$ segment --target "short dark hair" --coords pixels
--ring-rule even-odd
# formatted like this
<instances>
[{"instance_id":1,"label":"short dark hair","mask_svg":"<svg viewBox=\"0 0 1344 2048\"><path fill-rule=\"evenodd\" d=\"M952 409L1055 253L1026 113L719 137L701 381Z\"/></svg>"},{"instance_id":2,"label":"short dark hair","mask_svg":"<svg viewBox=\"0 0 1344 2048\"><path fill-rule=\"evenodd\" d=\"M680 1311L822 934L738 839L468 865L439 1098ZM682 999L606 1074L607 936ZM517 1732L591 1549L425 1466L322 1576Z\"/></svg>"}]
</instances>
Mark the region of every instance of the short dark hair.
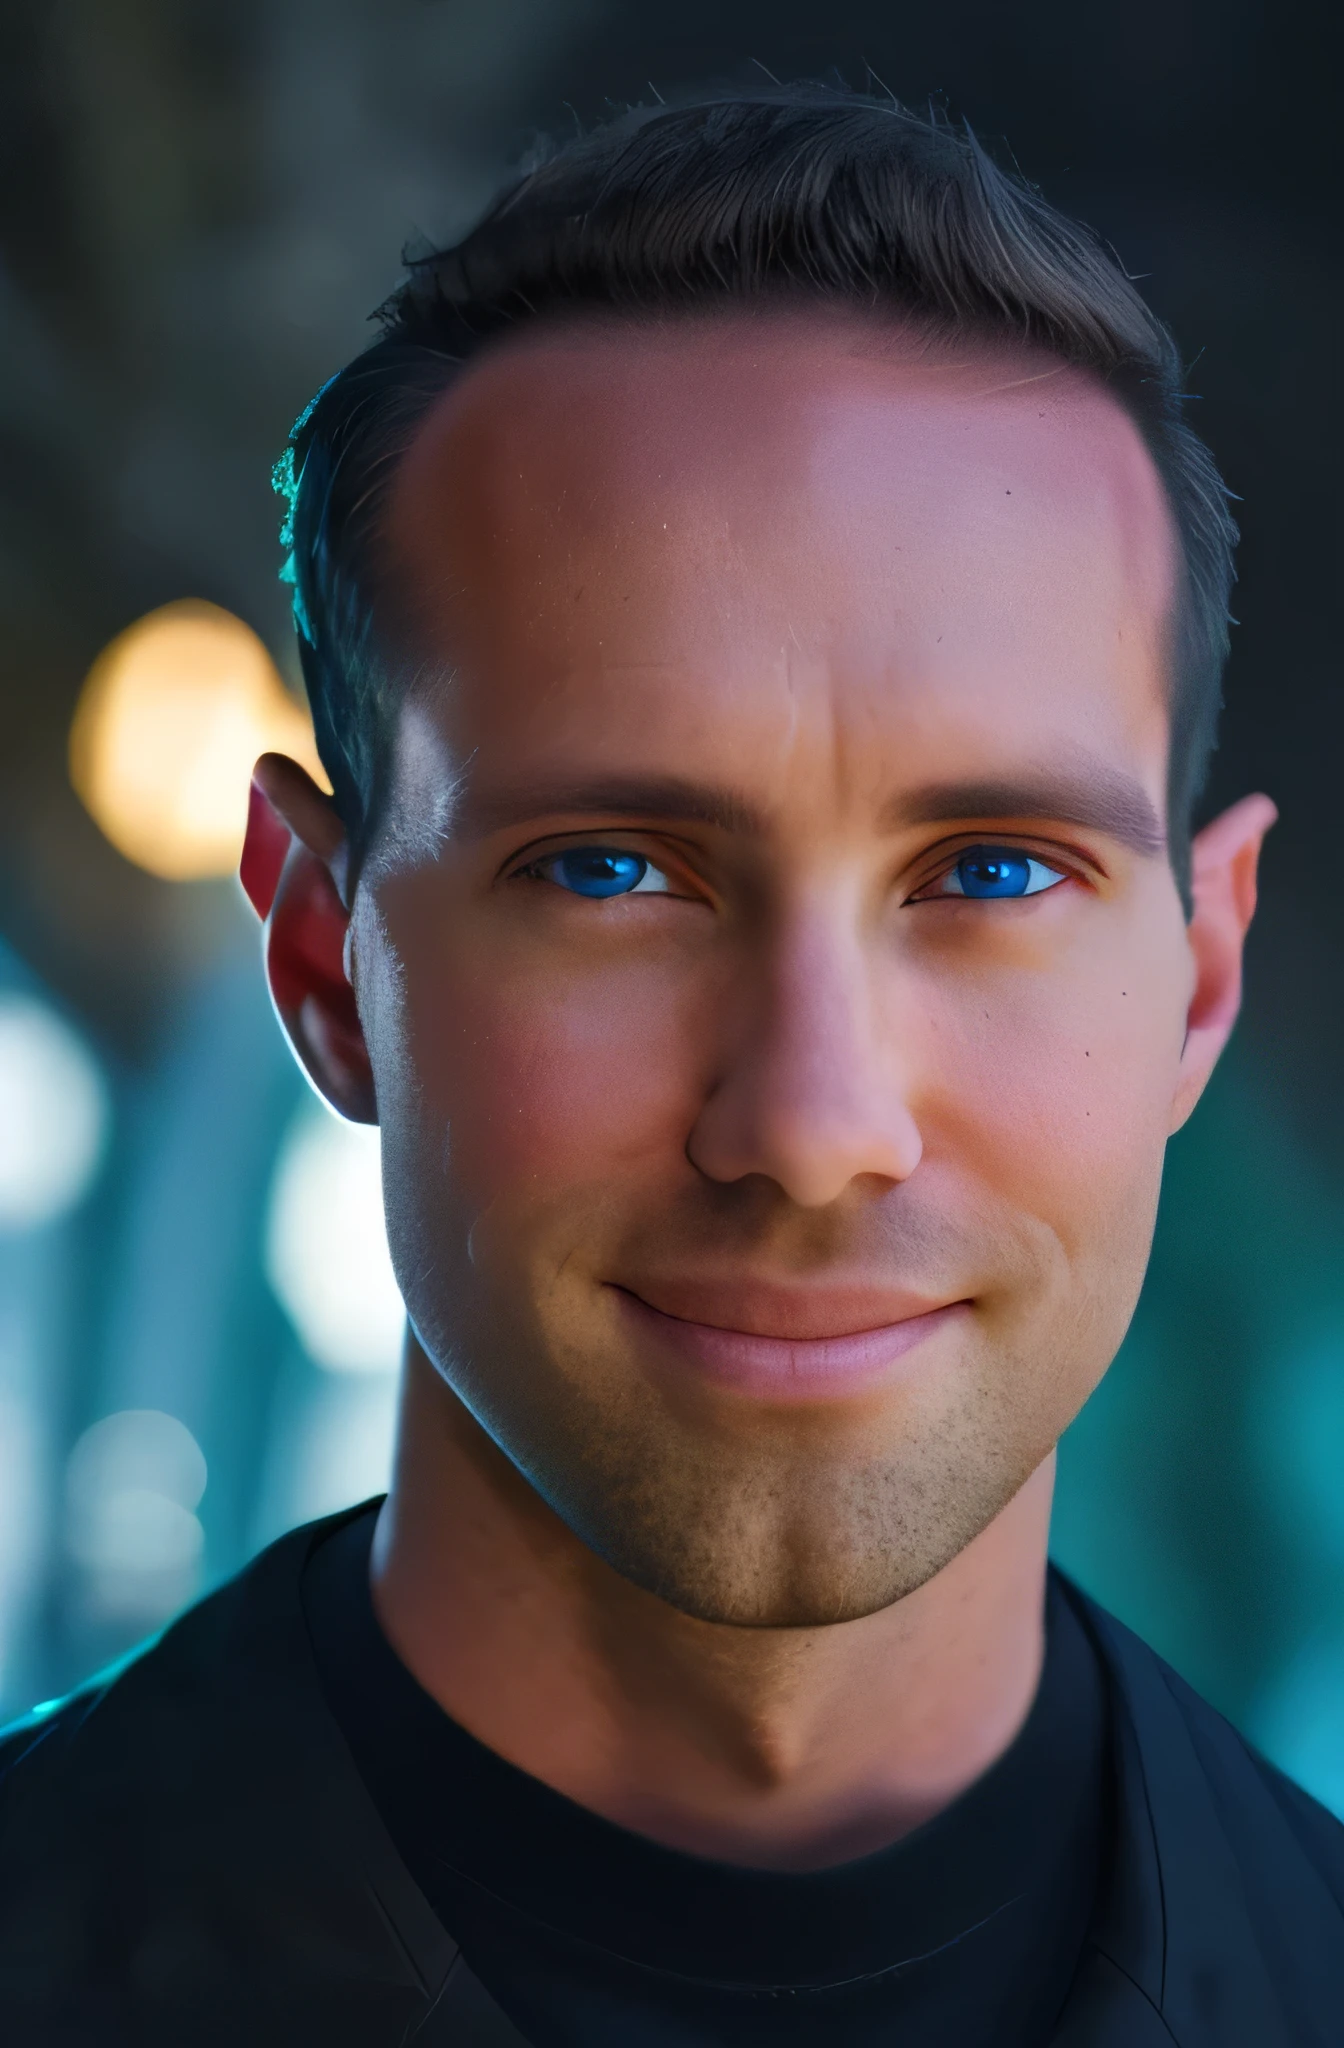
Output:
<instances>
[{"instance_id":1,"label":"short dark hair","mask_svg":"<svg viewBox=\"0 0 1344 2048\"><path fill-rule=\"evenodd\" d=\"M392 475L427 410L470 356L522 323L584 311L656 316L757 305L786 294L916 325L933 336L1038 346L1100 378L1138 425L1166 491L1180 545L1183 571L1171 623L1168 827L1173 865L1188 904L1189 825L1217 732L1236 531L1215 461L1185 419L1180 356L1175 342L1098 236L1050 206L1026 180L997 166L970 131L865 94L807 85L710 97L690 104L638 109L548 154L507 188L458 244L408 259L406 278L378 312L382 337L323 387L296 424L275 476L289 503L283 533L304 671L320 752L358 859L377 815L396 688L374 635L380 515Z\"/></svg>"}]
</instances>

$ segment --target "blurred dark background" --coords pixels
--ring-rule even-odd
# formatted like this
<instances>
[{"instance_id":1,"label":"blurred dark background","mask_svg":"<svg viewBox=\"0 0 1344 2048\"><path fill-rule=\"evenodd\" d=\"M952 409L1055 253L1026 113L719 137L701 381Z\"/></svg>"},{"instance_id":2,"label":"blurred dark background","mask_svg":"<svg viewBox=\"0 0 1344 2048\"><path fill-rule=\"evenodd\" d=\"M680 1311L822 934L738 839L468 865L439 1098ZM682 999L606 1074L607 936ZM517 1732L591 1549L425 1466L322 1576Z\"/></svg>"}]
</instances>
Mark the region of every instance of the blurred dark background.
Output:
<instances>
[{"instance_id":1,"label":"blurred dark background","mask_svg":"<svg viewBox=\"0 0 1344 2048\"><path fill-rule=\"evenodd\" d=\"M1260 786L1279 800L1241 1030L1205 1104L1173 1147L1151 1279L1120 1362L1063 1447L1056 1554L1289 1768L1344 1812L1344 1123L1337 1047L1344 1000L1337 792L1344 735L1338 639L1342 116L1338 15L1218 0L1134 0L1124 9L983 0L812 0L171 0L4 0L0 7L0 1711L25 1709L117 1654L288 1523L376 1488L387 1463L396 1325L376 1213L376 1144L324 1117L292 1073L262 992L254 930L232 879L146 872L227 866L207 829L213 784L284 702L250 627L294 686L269 468L298 409L362 342L407 240L459 232L534 138L696 84L829 75L942 106L1111 242L1181 338L1199 422L1239 497L1244 536L1226 720L1208 807ZM179 736L203 782L169 766L167 840L109 842L71 786L70 729L90 667L125 628L185 598L209 603L159 617L196 636L209 734ZM105 718L75 777L106 825L125 774ZM250 648L270 680L244 717L220 676ZM141 672L117 717L170 725ZM121 811L153 824L168 795L120 790Z\"/></svg>"}]
</instances>

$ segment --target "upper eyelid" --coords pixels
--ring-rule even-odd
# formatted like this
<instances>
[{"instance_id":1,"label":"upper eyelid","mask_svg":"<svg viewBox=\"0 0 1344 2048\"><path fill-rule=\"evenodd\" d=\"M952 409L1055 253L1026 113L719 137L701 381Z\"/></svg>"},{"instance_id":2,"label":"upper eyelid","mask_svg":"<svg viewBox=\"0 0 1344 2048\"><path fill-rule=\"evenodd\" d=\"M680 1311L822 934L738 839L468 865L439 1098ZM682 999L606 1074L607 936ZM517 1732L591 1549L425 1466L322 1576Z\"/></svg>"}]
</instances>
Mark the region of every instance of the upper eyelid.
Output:
<instances>
[{"instance_id":1,"label":"upper eyelid","mask_svg":"<svg viewBox=\"0 0 1344 2048\"><path fill-rule=\"evenodd\" d=\"M666 836L652 832L646 827L613 825L597 830L575 830L539 835L537 839L510 853L501 864L499 872L503 874L536 864L545 859L576 848L607 848L622 852L633 852L656 865L658 857L646 850L648 841L659 840L666 846ZM679 857L674 850L665 850L664 857L670 859ZM644 841L646 845L629 845L627 841Z\"/></svg>"},{"instance_id":2,"label":"upper eyelid","mask_svg":"<svg viewBox=\"0 0 1344 2048\"><path fill-rule=\"evenodd\" d=\"M642 862L644 868L661 874L666 871L664 865L647 854L605 842L582 840L577 847L561 847L541 853L513 871L526 873L563 859L567 853L576 851L620 855ZM668 860L665 865L667 870L673 869L675 864Z\"/></svg>"}]
</instances>

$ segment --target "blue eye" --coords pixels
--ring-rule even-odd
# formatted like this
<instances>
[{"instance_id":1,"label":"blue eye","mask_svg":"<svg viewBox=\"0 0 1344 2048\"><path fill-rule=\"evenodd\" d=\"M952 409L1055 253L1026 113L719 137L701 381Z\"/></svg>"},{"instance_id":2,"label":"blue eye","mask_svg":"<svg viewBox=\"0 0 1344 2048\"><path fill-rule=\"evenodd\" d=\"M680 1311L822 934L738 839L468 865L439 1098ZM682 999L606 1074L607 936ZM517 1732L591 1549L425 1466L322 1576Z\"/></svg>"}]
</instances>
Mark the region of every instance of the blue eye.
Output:
<instances>
[{"instance_id":1,"label":"blue eye","mask_svg":"<svg viewBox=\"0 0 1344 2048\"><path fill-rule=\"evenodd\" d=\"M668 883L662 872L641 856L621 850L594 846L573 848L550 856L537 863L534 871L572 893L591 898L605 898L633 893L668 893Z\"/></svg>"},{"instance_id":2,"label":"blue eye","mask_svg":"<svg viewBox=\"0 0 1344 2048\"><path fill-rule=\"evenodd\" d=\"M931 893L979 899L1023 897L1045 892L1066 878L1061 872L1019 850L987 846L969 848L948 872L941 877Z\"/></svg>"}]
</instances>

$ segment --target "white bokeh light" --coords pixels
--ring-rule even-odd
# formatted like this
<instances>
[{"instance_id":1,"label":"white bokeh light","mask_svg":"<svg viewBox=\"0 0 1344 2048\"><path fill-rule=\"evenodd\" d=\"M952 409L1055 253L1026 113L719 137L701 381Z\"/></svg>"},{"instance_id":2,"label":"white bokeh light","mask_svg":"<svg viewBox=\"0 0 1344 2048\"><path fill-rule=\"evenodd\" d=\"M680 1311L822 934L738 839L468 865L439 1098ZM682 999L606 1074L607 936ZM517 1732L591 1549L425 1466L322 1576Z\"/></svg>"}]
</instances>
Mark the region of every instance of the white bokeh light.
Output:
<instances>
[{"instance_id":1,"label":"white bokeh light","mask_svg":"<svg viewBox=\"0 0 1344 2048\"><path fill-rule=\"evenodd\" d=\"M94 1606L104 1614L120 1614L148 1621L165 1617L190 1598L198 1583L204 1548L203 1529L194 1511L206 1489L206 1460L190 1431L177 1418L158 1410L127 1410L104 1418L85 1431L71 1451L66 1473L66 1545L69 1556L85 1575Z\"/></svg>"},{"instance_id":2,"label":"white bokeh light","mask_svg":"<svg viewBox=\"0 0 1344 2048\"><path fill-rule=\"evenodd\" d=\"M20 1231L53 1222L74 1207L89 1188L101 1162L107 1134L108 1104L101 1073L81 1040L46 1003L27 995L0 995L0 1230Z\"/></svg>"},{"instance_id":3,"label":"white bokeh light","mask_svg":"<svg viewBox=\"0 0 1344 2048\"><path fill-rule=\"evenodd\" d=\"M312 1102L301 1108L283 1141L272 1185L266 1247L267 1276L312 1359L335 1372L396 1372L406 1319L387 1249L382 1206L379 1135L375 1127L345 1123Z\"/></svg>"}]
</instances>

